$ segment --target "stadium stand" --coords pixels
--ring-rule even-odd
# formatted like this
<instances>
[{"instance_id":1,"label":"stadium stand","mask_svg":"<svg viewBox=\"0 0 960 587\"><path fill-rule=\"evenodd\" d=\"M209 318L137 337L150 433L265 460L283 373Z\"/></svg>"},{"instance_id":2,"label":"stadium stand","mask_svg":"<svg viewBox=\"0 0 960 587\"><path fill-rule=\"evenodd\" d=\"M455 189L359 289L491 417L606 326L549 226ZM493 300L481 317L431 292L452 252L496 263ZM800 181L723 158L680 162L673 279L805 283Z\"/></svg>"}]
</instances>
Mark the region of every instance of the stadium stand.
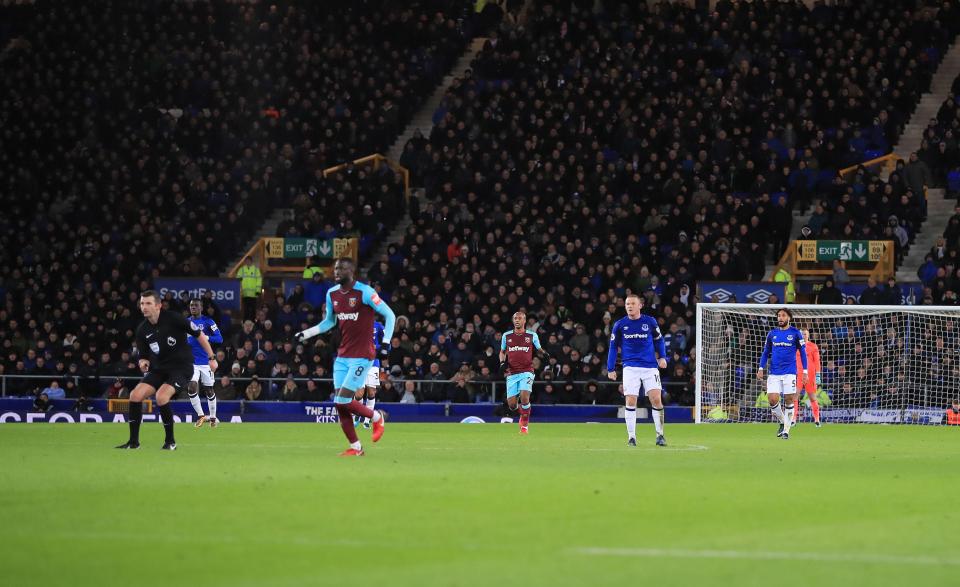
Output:
<instances>
[{"instance_id":1,"label":"stadium stand","mask_svg":"<svg viewBox=\"0 0 960 587\"><path fill-rule=\"evenodd\" d=\"M400 316L391 362L391 387L405 391L407 378L431 381L410 390L417 401L488 400L499 338L515 309L525 307L554 359L539 369L534 401L545 403L619 403L616 386L587 383L601 379L610 327L620 312L614 301L628 290L642 292L669 341L669 402L692 402L695 284L699 279L762 280L766 260L777 257L791 236L793 206L815 203L819 234L862 236L914 231L924 219L900 174L883 181L864 170L845 183L835 171L889 150L956 30L896 2L879 0L843 7L773 2L719 4L712 14L673 4L598 3L599 12L575 2L535 3L530 22L492 32L470 75L452 85L429 136L411 139L401 160L428 198L405 209L394 175L348 169L325 179L317 170L387 146L470 33L449 16L400 12L322 15L306 4L280 14L267 6L226 3L152 4L144 15L113 7L99 14L75 5L59 5L57 17L23 21L23 38L36 43L5 54L0 68L18 81L0 95L5 134L24 148L2 154L4 206L14 212L0 219L4 300L0 315L3 373L47 373L73 396L123 393L110 376L132 372L125 342L138 319L135 295L158 274L215 274L272 206L291 205L298 213L278 231L283 235L359 235L373 244L396 215L408 211L414 223L367 275ZM269 380L256 399L325 398L329 388L300 379L297 392L281 393L288 373L302 379L327 377L335 341L321 338L302 348L289 342L292 331L319 318L314 298L299 290L289 300L270 296L253 321L233 323L208 299L206 308L229 329L219 372L242 398L250 375ZM96 28L133 31L111 43L81 34ZM374 38L392 44L364 43L366 55L351 53L351 43ZM58 42L41 35L51 21L64 30Z\"/></svg>"}]
</instances>

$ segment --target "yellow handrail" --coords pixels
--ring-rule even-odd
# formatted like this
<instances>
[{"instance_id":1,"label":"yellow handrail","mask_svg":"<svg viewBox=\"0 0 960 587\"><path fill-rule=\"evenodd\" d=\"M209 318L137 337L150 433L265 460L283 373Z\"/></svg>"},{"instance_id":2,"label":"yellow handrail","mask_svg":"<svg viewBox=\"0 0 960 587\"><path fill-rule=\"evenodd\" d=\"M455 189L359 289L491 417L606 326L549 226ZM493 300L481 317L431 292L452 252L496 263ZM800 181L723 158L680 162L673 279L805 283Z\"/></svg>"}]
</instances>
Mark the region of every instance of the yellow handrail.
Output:
<instances>
[{"instance_id":1,"label":"yellow handrail","mask_svg":"<svg viewBox=\"0 0 960 587\"><path fill-rule=\"evenodd\" d=\"M895 169L897 161L903 158L892 152L886 155L863 162L840 170L839 174L845 181L847 175L853 173L860 167L870 168L879 165L884 169L888 168Z\"/></svg>"},{"instance_id":2,"label":"yellow handrail","mask_svg":"<svg viewBox=\"0 0 960 587\"><path fill-rule=\"evenodd\" d=\"M348 163L344 163L324 169L322 173L324 177L338 172L344 169L351 164L355 166L372 165L375 170L382 164L386 164L402 175L404 182L404 198L409 201L410 194L410 185L409 170L398 163L380 154L374 154L360 158Z\"/></svg>"}]
</instances>

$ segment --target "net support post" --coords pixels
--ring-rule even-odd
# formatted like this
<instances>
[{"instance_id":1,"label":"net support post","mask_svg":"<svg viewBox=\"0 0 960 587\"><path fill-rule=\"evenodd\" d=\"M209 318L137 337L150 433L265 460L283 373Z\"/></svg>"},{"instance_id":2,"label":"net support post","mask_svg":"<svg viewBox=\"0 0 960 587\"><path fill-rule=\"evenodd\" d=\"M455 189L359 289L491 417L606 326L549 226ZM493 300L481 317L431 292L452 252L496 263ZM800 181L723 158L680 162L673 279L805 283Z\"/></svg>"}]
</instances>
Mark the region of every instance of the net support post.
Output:
<instances>
[{"instance_id":1,"label":"net support post","mask_svg":"<svg viewBox=\"0 0 960 587\"><path fill-rule=\"evenodd\" d=\"M699 302L696 307L696 344L697 348L695 374L695 395L694 422L698 424L701 423L702 367L703 337L703 309Z\"/></svg>"}]
</instances>

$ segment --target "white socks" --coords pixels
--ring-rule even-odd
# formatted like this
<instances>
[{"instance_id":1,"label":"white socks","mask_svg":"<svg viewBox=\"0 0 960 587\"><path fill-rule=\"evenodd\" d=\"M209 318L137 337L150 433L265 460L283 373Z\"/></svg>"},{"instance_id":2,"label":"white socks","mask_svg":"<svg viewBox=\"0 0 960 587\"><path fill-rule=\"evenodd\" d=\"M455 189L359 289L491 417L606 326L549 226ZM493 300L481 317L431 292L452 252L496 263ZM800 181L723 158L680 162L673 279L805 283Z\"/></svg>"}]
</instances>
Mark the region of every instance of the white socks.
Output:
<instances>
[{"instance_id":1,"label":"white socks","mask_svg":"<svg viewBox=\"0 0 960 587\"><path fill-rule=\"evenodd\" d=\"M373 417L371 418L372 422L377 422L381 420L382 418L381 413L375 410L373 412Z\"/></svg>"},{"instance_id":2,"label":"white socks","mask_svg":"<svg viewBox=\"0 0 960 587\"><path fill-rule=\"evenodd\" d=\"M784 413L782 407L782 403L778 402L776 406L770 407L773 414L781 424L784 424Z\"/></svg>"},{"instance_id":3,"label":"white socks","mask_svg":"<svg viewBox=\"0 0 960 587\"><path fill-rule=\"evenodd\" d=\"M351 443L350 446L353 449L358 451L362 450L362 446L360 442L358 440L357 442Z\"/></svg>"},{"instance_id":4,"label":"white socks","mask_svg":"<svg viewBox=\"0 0 960 587\"><path fill-rule=\"evenodd\" d=\"M365 399L363 402L364 405L372 410L374 410L374 411L376 415L375 407L376 399L374 398L368 398L370 399ZM370 419L365 419L365 421L370 421Z\"/></svg>"},{"instance_id":5,"label":"white socks","mask_svg":"<svg viewBox=\"0 0 960 587\"><path fill-rule=\"evenodd\" d=\"M663 435L663 414L664 416L663 408L658 409L653 407L651 410L651 414L655 427L657 435L659 436Z\"/></svg>"},{"instance_id":6,"label":"white socks","mask_svg":"<svg viewBox=\"0 0 960 587\"><path fill-rule=\"evenodd\" d=\"M217 399L215 395L207 397L207 402L209 414L211 418L216 418L217 408Z\"/></svg>"},{"instance_id":7,"label":"white socks","mask_svg":"<svg viewBox=\"0 0 960 587\"><path fill-rule=\"evenodd\" d=\"M636 436L635 430L636 430L636 407L625 407L625 420L628 434L628 438L635 438Z\"/></svg>"},{"instance_id":8,"label":"white socks","mask_svg":"<svg viewBox=\"0 0 960 587\"><path fill-rule=\"evenodd\" d=\"M784 412L784 433L789 433L792 424L795 407L790 405Z\"/></svg>"},{"instance_id":9,"label":"white socks","mask_svg":"<svg viewBox=\"0 0 960 587\"><path fill-rule=\"evenodd\" d=\"M191 404L195 411L198 416L203 416L204 414L202 408L201 401L198 394L189 395L189 399Z\"/></svg>"}]
</instances>

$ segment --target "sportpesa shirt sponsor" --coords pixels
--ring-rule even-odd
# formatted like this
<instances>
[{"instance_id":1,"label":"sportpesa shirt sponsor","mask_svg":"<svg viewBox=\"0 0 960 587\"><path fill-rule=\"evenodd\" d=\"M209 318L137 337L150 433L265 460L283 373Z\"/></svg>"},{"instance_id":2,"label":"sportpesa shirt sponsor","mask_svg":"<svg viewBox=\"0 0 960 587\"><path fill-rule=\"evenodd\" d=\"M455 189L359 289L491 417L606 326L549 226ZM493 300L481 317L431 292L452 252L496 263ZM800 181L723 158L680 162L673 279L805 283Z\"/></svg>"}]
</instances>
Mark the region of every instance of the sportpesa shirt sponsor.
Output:
<instances>
[{"instance_id":1,"label":"sportpesa shirt sponsor","mask_svg":"<svg viewBox=\"0 0 960 587\"><path fill-rule=\"evenodd\" d=\"M665 343L657 322L653 317L642 315L636 319L623 318L615 323L611 333L610 345L608 349L607 370L612 372L616 367L617 353L622 350L622 363L624 367L658 368L656 351L659 351L660 357L666 358Z\"/></svg>"},{"instance_id":2,"label":"sportpesa shirt sponsor","mask_svg":"<svg viewBox=\"0 0 960 587\"><path fill-rule=\"evenodd\" d=\"M791 326L785 329L775 329L768 333L760 360L759 367L765 369L768 359L771 361L770 375L797 375L797 351L801 351L800 355L803 369L807 369L807 360L804 346L805 342L801 333L797 328Z\"/></svg>"}]
</instances>

